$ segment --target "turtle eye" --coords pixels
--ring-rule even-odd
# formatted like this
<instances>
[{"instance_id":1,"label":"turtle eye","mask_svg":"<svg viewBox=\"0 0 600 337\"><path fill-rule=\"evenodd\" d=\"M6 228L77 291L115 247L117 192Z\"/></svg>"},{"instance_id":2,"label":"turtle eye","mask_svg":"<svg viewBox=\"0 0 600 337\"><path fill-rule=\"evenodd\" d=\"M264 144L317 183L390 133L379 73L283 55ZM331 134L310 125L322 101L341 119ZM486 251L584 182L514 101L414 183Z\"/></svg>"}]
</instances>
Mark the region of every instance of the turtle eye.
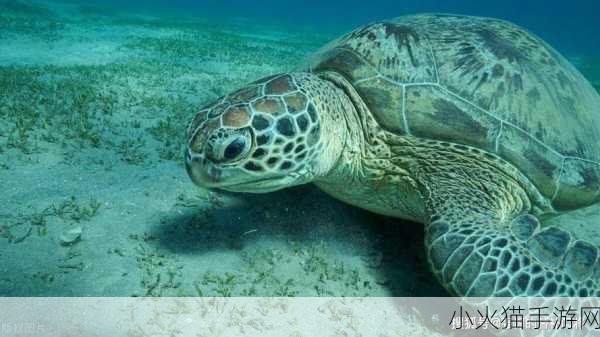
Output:
<instances>
[{"instance_id":1,"label":"turtle eye","mask_svg":"<svg viewBox=\"0 0 600 337\"><path fill-rule=\"evenodd\" d=\"M246 146L246 141L244 137L240 136L238 136L225 148L224 155L225 159L229 160L233 160L237 158L242 153Z\"/></svg>"},{"instance_id":2,"label":"turtle eye","mask_svg":"<svg viewBox=\"0 0 600 337\"><path fill-rule=\"evenodd\" d=\"M232 163L240 160L249 154L252 146L252 135L250 131L246 129L240 130L229 130L225 131L221 130L209 137L209 142L207 149L207 157L211 160L217 163Z\"/></svg>"}]
</instances>

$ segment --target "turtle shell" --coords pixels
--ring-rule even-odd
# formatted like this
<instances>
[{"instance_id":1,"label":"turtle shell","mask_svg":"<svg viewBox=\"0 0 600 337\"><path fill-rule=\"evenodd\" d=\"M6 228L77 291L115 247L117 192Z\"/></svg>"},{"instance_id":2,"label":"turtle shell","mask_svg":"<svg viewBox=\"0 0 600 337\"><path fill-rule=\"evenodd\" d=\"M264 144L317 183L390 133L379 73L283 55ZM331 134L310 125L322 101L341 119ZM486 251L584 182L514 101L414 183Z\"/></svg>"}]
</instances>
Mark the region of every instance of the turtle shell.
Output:
<instances>
[{"instance_id":1,"label":"turtle shell","mask_svg":"<svg viewBox=\"0 0 600 337\"><path fill-rule=\"evenodd\" d=\"M310 63L313 71L335 71L342 75L353 85L382 127L394 133L469 145L494 153L515 166L559 209L571 209L589 205L599 200L600 184L600 96L584 77L560 54L535 35L509 22L487 18L448 15L429 14L406 16L361 27L334 41L317 53Z\"/></svg>"}]
</instances>

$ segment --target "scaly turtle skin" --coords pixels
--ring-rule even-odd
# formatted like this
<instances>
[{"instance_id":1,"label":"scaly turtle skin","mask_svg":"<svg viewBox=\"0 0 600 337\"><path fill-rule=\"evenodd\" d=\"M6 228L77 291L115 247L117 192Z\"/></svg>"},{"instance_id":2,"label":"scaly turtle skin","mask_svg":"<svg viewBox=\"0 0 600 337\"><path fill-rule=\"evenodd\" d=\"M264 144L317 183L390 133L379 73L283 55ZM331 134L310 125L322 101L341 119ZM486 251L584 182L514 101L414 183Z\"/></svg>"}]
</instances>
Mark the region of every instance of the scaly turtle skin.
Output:
<instances>
[{"instance_id":1,"label":"scaly turtle skin","mask_svg":"<svg viewBox=\"0 0 600 337\"><path fill-rule=\"evenodd\" d=\"M512 24L494 19L444 15L414 15L368 25L339 38L315 55L309 71L276 75L251 84L202 109L190 124L186 166L193 181L201 186L232 191L262 193L311 182L338 199L378 213L425 223L427 257L436 276L452 294L462 296L600 296L600 263L598 247L584 240L586 233L569 232L559 225L543 224L554 216L598 203L600 199L600 149L596 138L600 133L600 97L578 71L540 39Z\"/></svg>"}]
</instances>

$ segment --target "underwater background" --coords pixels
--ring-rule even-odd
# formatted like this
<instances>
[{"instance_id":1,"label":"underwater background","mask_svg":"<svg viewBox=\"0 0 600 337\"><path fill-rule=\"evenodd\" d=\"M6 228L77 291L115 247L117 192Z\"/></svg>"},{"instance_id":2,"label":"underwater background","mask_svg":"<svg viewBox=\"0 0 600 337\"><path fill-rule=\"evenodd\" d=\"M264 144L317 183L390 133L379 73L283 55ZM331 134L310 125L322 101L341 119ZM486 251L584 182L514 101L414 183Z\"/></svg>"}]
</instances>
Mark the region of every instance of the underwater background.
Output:
<instances>
[{"instance_id":1,"label":"underwater background","mask_svg":"<svg viewBox=\"0 0 600 337\"><path fill-rule=\"evenodd\" d=\"M443 12L496 17L512 21L536 33L562 53L600 90L600 4L593 1L304 1L203 1L181 0L151 2L131 1L50 1L0 0L0 296L446 296L430 272L424 255L422 225L376 215L335 201L310 184L265 195L230 194L196 188L189 180L183 166L184 131L193 115L202 105L255 79L296 68L313 52L338 35L371 21L420 12ZM590 214L574 213L573 221L577 224Z\"/></svg>"}]
</instances>

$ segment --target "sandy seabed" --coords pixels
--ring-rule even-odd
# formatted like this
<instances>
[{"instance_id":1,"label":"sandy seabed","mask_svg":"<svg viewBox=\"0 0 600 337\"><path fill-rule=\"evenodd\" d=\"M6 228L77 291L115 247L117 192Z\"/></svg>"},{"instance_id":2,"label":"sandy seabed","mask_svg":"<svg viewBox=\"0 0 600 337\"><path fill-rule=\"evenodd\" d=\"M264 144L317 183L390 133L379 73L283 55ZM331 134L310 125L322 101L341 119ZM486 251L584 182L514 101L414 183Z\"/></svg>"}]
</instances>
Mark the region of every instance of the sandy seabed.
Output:
<instances>
[{"instance_id":1,"label":"sandy seabed","mask_svg":"<svg viewBox=\"0 0 600 337\"><path fill-rule=\"evenodd\" d=\"M292 68L334 36L286 27L282 29L245 21L173 17L149 12L123 13L113 8L61 3L9 1L0 3L0 148L0 296L374 296L430 296L446 294L428 271L422 247L422 226L377 216L335 201L310 185L266 195L233 195L199 189L190 182L182 165L182 150L187 124L195 112L204 104L249 81Z\"/></svg>"},{"instance_id":2,"label":"sandy seabed","mask_svg":"<svg viewBox=\"0 0 600 337\"><path fill-rule=\"evenodd\" d=\"M0 296L446 296L428 269L423 250L423 226L379 216L339 203L310 185L265 195L236 195L203 190L191 185L181 161L186 125L201 105L262 76L289 70L335 35L229 19L162 16L151 12L123 13L111 7L96 7L65 2L0 2L0 120ZM572 226L589 226L598 238L599 230L579 216ZM600 79L600 71L580 60L578 65L588 69Z\"/></svg>"}]
</instances>

